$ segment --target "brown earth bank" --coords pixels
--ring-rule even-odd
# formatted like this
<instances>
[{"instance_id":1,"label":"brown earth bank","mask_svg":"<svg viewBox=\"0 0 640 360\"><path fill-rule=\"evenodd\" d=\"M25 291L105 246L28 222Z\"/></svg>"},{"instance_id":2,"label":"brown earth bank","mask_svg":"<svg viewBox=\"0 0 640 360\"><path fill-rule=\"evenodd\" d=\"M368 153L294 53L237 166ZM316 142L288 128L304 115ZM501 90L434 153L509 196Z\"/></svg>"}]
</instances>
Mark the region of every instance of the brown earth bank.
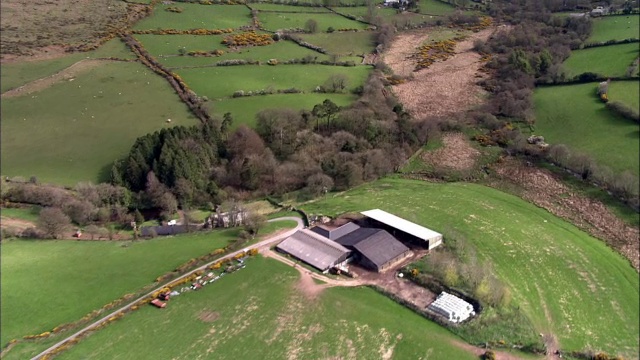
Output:
<instances>
[{"instance_id":1,"label":"brown earth bank","mask_svg":"<svg viewBox=\"0 0 640 360\"><path fill-rule=\"evenodd\" d=\"M493 165L493 169L497 174L500 180L515 184L522 189L521 197L572 223L581 229L602 240L629 260L636 271L640 270L640 233L639 229L628 224L621 220L601 202L575 193L555 175L547 170L525 165L522 161L512 158L508 158L504 161ZM488 185L500 189L500 181L492 181Z\"/></svg>"},{"instance_id":2,"label":"brown earth bank","mask_svg":"<svg viewBox=\"0 0 640 360\"><path fill-rule=\"evenodd\" d=\"M433 63L429 68L414 72L415 61L409 57L414 54L419 46L429 37L428 33L422 32L416 32L399 35L393 42L389 50L384 57L385 63L398 75L411 77L410 81L394 86L393 90L401 102L414 118L418 120L432 117L441 117L451 115L472 107L480 103L485 92L476 82L484 75L478 71L482 65L481 56L472 50L474 42L479 39L486 41L498 28L494 27L473 34L455 45L455 55L445 61Z\"/></svg>"},{"instance_id":3,"label":"brown earth bank","mask_svg":"<svg viewBox=\"0 0 640 360\"><path fill-rule=\"evenodd\" d=\"M476 159L481 153L476 149L471 146L467 140L465 135L461 133L448 133L443 135L442 140L443 146L433 151L424 152L421 156L422 160L427 164L440 167L457 170L467 170L473 168Z\"/></svg>"}]
</instances>

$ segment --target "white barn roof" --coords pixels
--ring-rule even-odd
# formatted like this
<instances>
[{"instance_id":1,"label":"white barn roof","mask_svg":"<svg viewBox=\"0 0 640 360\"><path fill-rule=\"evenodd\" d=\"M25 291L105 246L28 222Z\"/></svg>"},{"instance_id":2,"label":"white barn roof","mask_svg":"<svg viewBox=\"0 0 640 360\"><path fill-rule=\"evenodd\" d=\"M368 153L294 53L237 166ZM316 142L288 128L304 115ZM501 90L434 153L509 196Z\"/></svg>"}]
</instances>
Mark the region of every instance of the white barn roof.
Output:
<instances>
[{"instance_id":1,"label":"white barn roof","mask_svg":"<svg viewBox=\"0 0 640 360\"><path fill-rule=\"evenodd\" d=\"M363 211L361 214L387 225L395 228L412 235L425 241L441 239L443 234L441 234L429 229L379 209L375 209L373 210Z\"/></svg>"},{"instance_id":2,"label":"white barn roof","mask_svg":"<svg viewBox=\"0 0 640 360\"><path fill-rule=\"evenodd\" d=\"M338 260L345 258L350 250L341 245L307 229L303 229L298 231L277 245L277 248L290 254L320 270L323 271L335 265Z\"/></svg>"}]
</instances>

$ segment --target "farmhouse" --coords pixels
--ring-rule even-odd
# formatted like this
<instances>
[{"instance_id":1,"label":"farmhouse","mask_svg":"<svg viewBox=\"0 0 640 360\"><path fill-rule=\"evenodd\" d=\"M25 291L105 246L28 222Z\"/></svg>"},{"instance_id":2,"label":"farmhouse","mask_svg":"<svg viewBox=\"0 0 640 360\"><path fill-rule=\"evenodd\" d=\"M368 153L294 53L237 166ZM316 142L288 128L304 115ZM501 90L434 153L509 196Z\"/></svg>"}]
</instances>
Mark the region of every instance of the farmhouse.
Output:
<instances>
[{"instance_id":1,"label":"farmhouse","mask_svg":"<svg viewBox=\"0 0 640 360\"><path fill-rule=\"evenodd\" d=\"M327 272L331 268L345 261L351 252L347 248L316 233L307 229L303 229L298 231L291 236L281 242L276 248L281 251L287 253L312 266L323 272Z\"/></svg>"},{"instance_id":2,"label":"farmhouse","mask_svg":"<svg viewBox=\"0 0 640 360\"><path fill-rule=\"evenodd\" d=\"M354 251L354 257L364 266L378 272L383 272L399 262L412 255L410 249L396 239L385 230L372 228L361 228L354 224L357 229L335 240L338 243Z\"/></svg>"},{"instance_id":3,"label":"farmhouse","mask_svg":"<svg viewBox=\"0 0 640 360\"><path fill-rule=\"evenodd\" d=\"M453 295L446 292L442 292L433 303L432 303L426 308L445 317L451 322L456 323L462 322L475 314L473 306L469 303Z\"/></svg>"},{"instance_id":4,"label":"farmhouse","mask_svg":"<svg viewBox=\"0 0 640 360\"><path fill-rule=\"evenodd\" d=\"M426 243L427 248L430 250L438 246L442 243L442 234L438 233L434 231L379 209L372 210L364 211L360 213L366 216L374 226L381 227L391 232L395 236L401 235L410 240L420 243Z\"/></svg>"}]
</instances>

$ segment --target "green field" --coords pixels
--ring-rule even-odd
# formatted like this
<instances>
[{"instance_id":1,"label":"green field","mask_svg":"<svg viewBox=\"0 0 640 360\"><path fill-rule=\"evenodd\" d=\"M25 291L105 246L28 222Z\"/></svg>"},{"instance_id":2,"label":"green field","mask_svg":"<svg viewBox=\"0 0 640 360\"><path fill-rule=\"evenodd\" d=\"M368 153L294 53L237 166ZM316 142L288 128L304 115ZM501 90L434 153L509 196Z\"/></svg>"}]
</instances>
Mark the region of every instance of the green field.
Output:
<instances>
[{"instance_id":1,"label":"green field","mask_svg":"<svg viewBox=\"0 0 640 360\"><path fill-rule=\"evenodd\" d=\"M186 52L198 50L205 51L222 50L227 51L227 47L221 43L226 35L162 35L136 34L135 37L144 47L150 54L156 57L167 55L179 55L179 49L184 48Z\"/></svg>"},{"instance_id":2,"label":"green field","mask_svg":"<svg viewBox=\"0 0 640 360\"><path fill-rule=\"evenodd\" d=\"M622 40L630 38L638 38L640 30L640 15L630 15L626 16L609 16L593 19L593 29L591 37L586 42L601 42L611 40Z\"/></svg>"},{"instance_id":3,"label":"green field","mask_svg":"<svg viewBox=\"0 0 640 360\"><path fill-rule=\"evenodd\" d=\"M575 76L587 72L591 72L612 77L621 77L625 75L627 69L640 54L640 48L638 43L633 43L610 46L598 47L572 51L570 56L563 64L564 68L568 71L570 76Z\"/></svg>"},{"instance_id":4,"label":"green field","mask_svg":"<svg viewBox=\"0 0 640 360\"><path fill-rule=\"evenodd\" d=\"M168 126L197 124L195 120L164 79L156 75L139 63L114 62L90 69L76 76L74 82L64 81L31 95L3 99L1 111L2 120L1 145L1 174L9 176L37 177L40 181L68 185L83 181L99 182L107 177L113 161L127 154L131 146L137 137ZM165 121L172 118L171 125Z\"/></svg>"},{"instance_id":5,"label":"green field","mask_svg":"<svg viewBox=\"0 0 640 360\"><path fill-rule=\"evenodd\" d=\"M372 32L345 32L337 33L332 33L305 34L300 36L306 42L322 47L330 53L340 55L361 55L371 53L375 47Z\"/></svg>"},{"instance_id":6,"label":"green field","mask_svg":"<svg viewBox=\"0 0 640 360\"><path fill-rule=\"evenodd\" d=\"M43 332L61 324L74 321L129 292L133 292L153 282L155 278L194 258L225 246L238 232L230 230L222 232L155 239L131 243L117 242L99 242L15 240L2 244L2 327L1 344L6 344L10 339Z\"/></svg>"},{"instance_id":7,"label":"green field","mask_svg":"<svg viewBox=\"0 0 640 360\"><path fill-rule=\"evenodd\" d=\"M290 108L298 110L306 110L311 111L316 104L322 103L325 99L329 99L340 106L346 106L353 102L358 97L350 94L326 94L312 93L310 94L279 94L228 99L213 102L213 112L221 116L227 112L232 113L234 120L234 127L243 124L253 127L256 122L255 118L256 114L262 110L272 108Z\"/></svg>"},{"instance_id":8,"label":"green field","mask_svg":"<svg viewBox=\"0 0 640 360\"><path fill-rule=\"evenodd\" d=\"M452 229L466 237L477 249L480 260L489 261L502 281L511 289L514 303L532 320L541 333L549 328L558 339L562 350L601 350L614 354L619 353L628 358L638 358L640 285L637 273L624 258L609 248L601 241L592 237L544 210L511 195L483 186L460 183L438 184L410 180L383 179L302 207L307 213L331 215L380 208L440 232Z\"/></svg>"},{"instance_id":9,"label":"green field","mask_svg":"<svg viewBox=\"0 0 640 360\"><path fill-rule=\"evenodd\" d=\"M39 216L40 208L36 206L29 208L0 208L0 215L3 217L13 218L32 222L36 222Z\"/></svg>"},{"instance_id":10,"label":"green field","mask_svg":"<svg viewBox=\"0 0 640 360\"><path fill-rule=\"evenodd\" d=\"M202 28L207 29L218 29L237 28L246 25L250 25L251 21L250 9L243 5L204 5L184 3L177 3L168 5L160 4L155 6L153 14L137 23L134 29L146 30L147 29L169 29L169 28L182 30ZM167 7L176 7L184 9L182 13L177 13L166 11Z\"/></svg>"},{"instance_id":11,"label":"green field","mask_svg":"<svg viewBox=\"0 0 640 360\"><path fill-rule=\"evenodd\" d=\"M359 85L363 84L370 71L369 67L362 66L348 67L317 65L283 65L271 66L265 65L259 66L234 66L188 69L176 71L192 89L200 96L206 96L212 99L231 97L236 90L251 91L265 89L271 86L276 90L294 87L308 93L312 92L317 86L322 86L331 75L342 74L348 77L347 92Z\"/></svg>"},{"instance_id":12,"label":"green field","mask_svg":"<svg viewBox=\"0 0 640 360\"><path fill-rule=\"evenodd\" d=\"M265 64L271 59L276 59L281 62L287 61L293 59L301 59L305 57L310 56L318 61L329 60L328 56L297 45L290 41L280 41L271 45L245 48L227 52L227 48L224 55L216 57L169 56L159 58L160 62L169 67L176 68L188 66L210 66L220 61L233 59L256 60Z\"/></svg>"},{"instance_id":13,"label":"green field","mask_svg":"<svg viewBox=\"0 0 640 360\"><path fill-rule=\"evenodd\" d=\"M536 115L536 133L544 136L547 142L551 144L566 144L570 149L589 154L597 163L609 166L614 172L618 173L628 170L636 174L640 172L640 137L638 124L611 113L599 99L596 95L597 83L575 85L546 87L536 89L534 93L534 100ZM611 96L615 96L618 86L613 83ZM626 86L630 87L638 83L632 82Z\"/></svg>"},{"instance_id":14,"label":"green field","mask_svg":"<svg viewBox=\"0 0 640 360\"><path fill-rule=\"evenodd\" d=\"M61 355L59 359L99 359L130 358L145 358L152 353L178 359L195 359L215 356L216 359L328 359L345 357L363 359L389 358L404 359L478 359L474 355L453 345L453 341L461 341L446 330L368 288L332 288L325 290L319 298L312 300L305 298L293 287L299 276L297 271L274 260L259 257L248 261L246 269L228 275L197 292L185 294L171 299L166 309L160 310L147 306L96 333ZM207 314L212 318L207 321L203 319Z\"/></svg>"},{"instance_id":15,"label":"green field","mask_svg":"<svg viewBox=\"0 0 640 360\"><path fill-rule=\"evenodd\" d=\"M3 92L23 85L27 83L56 73L83 59L90 58L115 57L129 59L135 58L135 55L118 39L114 39L107 42L95 51L69 54L63 57L47 60L10 63L3 64L0 68L0 91Z\"/></svg>"},{"instance_id":16,"label":"green field","mask_svg":"<svg viewBox=\"0 0 640 360\"><path fill-rule=\"evenodd\" d=\"M636 81L621 81L617 82L612 82L609 87L608 96L611 101L619 101L635 109L640 113L640 83Z\"/></svg>"},{"instance_id":17,"label":"green field","mask_svg":"<svg viewBox=\"0 0 640 360\"><path fill-rule=\"evenodd\" d=\"M198 233L140 241L117 242L97 241L82 242L63 240L58 241L16 240L2 243L2 328L1 341L3 346L11 339L30 334L39 334L61 324L74 321L127 293L132 293L154 282L155 278L172 270L190 259L198 257L225 246L237 237L239 228L205 233ZM292 221L279 221L266 224L258 234L262 236L282 229L295 227L296 223ZM37 286L25 286L25 284L37 284ZM47 273L46 280L41 275Z\"/></svg>"},{"instance_id":18,"label":"green field","mask_svg":"<svg viewBox=\"0 0 640 360\"><path fill-rule=\"evenodd\" d=\"M368 25L348 19L336 14L329 14L321 13L317 14L289 13L259 13L258 16L264 29L271 31L275 31L281 29L305 28L305 24L308 20L312 19L317 22L317 28L319 32L326 32L329 27L336 29L366 29Z\"/></svg>"},{"instance_id":19,"label":"green field","mask_svg":"<svg viewBox=\"0 0 640 360\"><path fill-rule=\"evenodd\" d=\"M329 10L323 7L317 6L299 6L285 5L266 3L252 3L248 5L253 9L261 11L278 12L294 12L311 13L315 13L330 12Z\"/></svg>"}]
</instances>

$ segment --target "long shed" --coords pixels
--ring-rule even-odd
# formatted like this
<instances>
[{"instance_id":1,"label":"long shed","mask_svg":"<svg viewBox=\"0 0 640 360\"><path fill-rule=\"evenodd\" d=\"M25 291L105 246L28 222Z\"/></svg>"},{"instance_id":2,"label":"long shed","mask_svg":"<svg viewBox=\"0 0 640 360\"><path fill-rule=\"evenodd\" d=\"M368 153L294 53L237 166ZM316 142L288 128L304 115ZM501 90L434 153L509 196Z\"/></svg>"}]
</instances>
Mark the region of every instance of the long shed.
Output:
<instances>
[{"instance_id":1,"label":"long shed","mask_svg":"<svg viewBox=\"0 0 640 360\"><path fill-rule=\"evenodd\" d=\"M298 231L278 244L276 248L281 251L287 253L312 266L321 271L326 272L331 268L345 261L351 252L349 249L310 230L303 229Z\"/></svg>"},{"instance_id":2,"label":"long shed","mask_svg":"<svg viewBox=\"0 0 640 360\"><path fill-rule=\"evenodd\" d=\"M426 242L427 248L430 250L440 245L442 242L443 235L439 233L422 226L379 209L370 210L361 212L361 214L381 224L385 225L389 228L402 232L422 241Z\"/></svg>"}]
</instances>

